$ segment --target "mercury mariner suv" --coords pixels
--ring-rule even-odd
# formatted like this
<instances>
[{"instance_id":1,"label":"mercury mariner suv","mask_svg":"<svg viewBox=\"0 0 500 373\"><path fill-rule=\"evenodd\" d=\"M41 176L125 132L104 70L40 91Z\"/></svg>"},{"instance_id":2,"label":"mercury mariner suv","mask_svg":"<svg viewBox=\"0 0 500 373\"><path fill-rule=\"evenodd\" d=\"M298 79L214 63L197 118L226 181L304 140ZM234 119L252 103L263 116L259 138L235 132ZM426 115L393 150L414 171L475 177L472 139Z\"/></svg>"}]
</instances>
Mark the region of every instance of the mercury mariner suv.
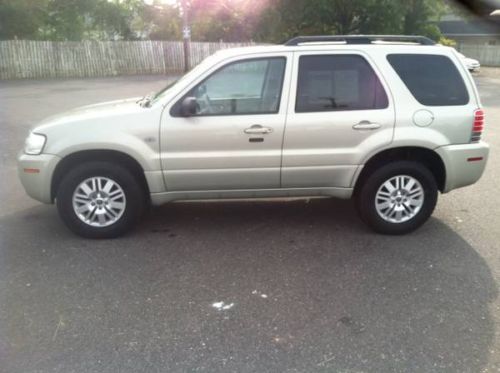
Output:
<instances>
[{"instance_id":1,"label":"mercury mariner suv","mask_svg":"<svg viewBox=\"0 0 500 373\"><path fill-rule=\"evenodd\" d=\"M484 125L484 115L474 81L455 49L435 44L423 36L338 36L296 37L282 45L258 46L220 51L209 57L179 80L154 95L82 107L47 119L31 130L18 160L20 180L30 197L45 203L55 203L63 221L74 233L90 238L109 238L124 234L136 223L148 204L158 205L178 200L323 196L354 199L361 219L376 231L385 234L404 234L421 226L434 211L438 194L475 183L481 176L488 158L489 146L480 140Z\"/></svg>"}]
</instances>

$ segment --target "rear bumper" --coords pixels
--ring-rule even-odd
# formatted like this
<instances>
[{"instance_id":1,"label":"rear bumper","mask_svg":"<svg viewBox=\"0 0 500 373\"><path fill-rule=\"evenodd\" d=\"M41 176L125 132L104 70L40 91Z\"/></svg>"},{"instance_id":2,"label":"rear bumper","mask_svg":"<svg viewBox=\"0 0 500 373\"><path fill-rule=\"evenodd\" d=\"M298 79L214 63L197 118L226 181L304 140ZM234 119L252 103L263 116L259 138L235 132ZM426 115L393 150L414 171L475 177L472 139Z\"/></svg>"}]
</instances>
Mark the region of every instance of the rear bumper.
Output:
<instances>
[{"instance_id":1,"label":"rear bumper","mask_svg":"<svg viewBox=\"0 0 500 373\"><path fill-rule=\"evenodd\" d=\"M446 180L443 193L462 187L473 184L479 180L483 173L485 168L489 153L489 145L483 142L478 142L480 143L444 146L434 149L441 157L445 165L446 171Z\"/></svg>"},{"instance_id":2,"label":"rear bumper","mask_svg":"<svg viewBox=\"0 0 500 373\"><path fill-rule=\"evenodd\" d=\"M48 154L30 155L20 153L18 156L18 176L27 194L31 197L41 202L49 204L53 202L51 196L51 184L54 171L60 159L58 156Z\"/></svg>"}]
</instances>

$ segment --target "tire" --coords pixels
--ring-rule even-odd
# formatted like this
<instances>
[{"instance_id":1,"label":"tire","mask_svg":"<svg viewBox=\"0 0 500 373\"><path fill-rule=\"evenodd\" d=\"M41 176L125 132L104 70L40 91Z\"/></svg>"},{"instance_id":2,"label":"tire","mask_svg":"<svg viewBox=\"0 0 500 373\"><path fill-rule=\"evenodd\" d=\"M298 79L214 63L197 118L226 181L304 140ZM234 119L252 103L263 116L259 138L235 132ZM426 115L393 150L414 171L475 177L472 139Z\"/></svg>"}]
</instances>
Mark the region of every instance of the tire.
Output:
<instances>
[{"instance_id":1,"label":"tire","mask_svg":"<svg viewBox=\"0 0 500 373\"><path fill-rule=\"evenodd\" d=\"M86 238L115 238L124 234L132 228L144 211L146 199L145 192L138 181L129 170L119 165L108 162L94 161L81 164L72 170L61 180L56 193L56 204L60 217L70 230L79 235Z\"/></svg>"},{"instance_id":2,"label":"tire","mask_svg":"<svg viewBox=\"0 0 500 373\"><path fill-rule=\"evenodd\" d=\"M376 232L384 234L397 235L408 233L418 228L428 220L432 213L437 202L438 189L436 181L429 169L420 163L412 161L397 161L385 165L375 170L361 181L362 183L356 193L356 206L361 219ZM395 188L391 192L391 187Z\"/></svg>"}]
</instances>

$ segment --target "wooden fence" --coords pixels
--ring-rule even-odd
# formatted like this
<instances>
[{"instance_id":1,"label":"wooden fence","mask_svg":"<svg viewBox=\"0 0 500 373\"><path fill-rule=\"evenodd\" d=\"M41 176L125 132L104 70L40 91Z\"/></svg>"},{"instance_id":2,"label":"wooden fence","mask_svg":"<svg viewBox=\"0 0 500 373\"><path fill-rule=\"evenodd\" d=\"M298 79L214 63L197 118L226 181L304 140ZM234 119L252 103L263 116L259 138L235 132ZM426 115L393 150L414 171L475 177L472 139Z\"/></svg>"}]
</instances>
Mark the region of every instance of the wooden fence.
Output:
<instances>
[{"instance_id":1,"label":"wooden fence","mask_svg":"<svg viewBox=\"0 0 500 373\"><path fill-rule=\"evenodd\" d=\"M142 74L156 74L177 73L183 70L183 47L181 42L161 41L114 41L104 42L94 41L72 42L29 41L23 40L13 40L9 41L0 41L0 79L50 78L91 77ZM483 66L500 66L500 46L476 45L461 44L456 48L467 56L478 59ZM252 43L212 43L192 42L191 47L191 57L192 65L199 63L202 59L220 49L249 45Z\"/></svg>"},{"instance_id":2,"label":"wooden fence","mask_svg":"<svg viewBox=\"0 0 500 373\"><path fill-rule=\"evenodd\" d=\"M15 40L0 41L0 79L50 78L91 77L142 74L162 74L182 71L184 62L182 42L158 41L112 41L104 42L98 41L64 42ZM192 65L196 64L206 57L220 49L249 45L252 43L212 43L192 42L191 47L191 61Z\"/></svg>"},{"instance_id":3,"label":"wooden fence","mask_svg":"<svg viewBox=\"0 0 500 373\"><path fill-rule=\"evenodd\" d=\"M476 59L484 66L500 66L500 46L494 45L479 45L465 44L457 45L457 49L467 57Z\"/></svg>"}]
</instances>

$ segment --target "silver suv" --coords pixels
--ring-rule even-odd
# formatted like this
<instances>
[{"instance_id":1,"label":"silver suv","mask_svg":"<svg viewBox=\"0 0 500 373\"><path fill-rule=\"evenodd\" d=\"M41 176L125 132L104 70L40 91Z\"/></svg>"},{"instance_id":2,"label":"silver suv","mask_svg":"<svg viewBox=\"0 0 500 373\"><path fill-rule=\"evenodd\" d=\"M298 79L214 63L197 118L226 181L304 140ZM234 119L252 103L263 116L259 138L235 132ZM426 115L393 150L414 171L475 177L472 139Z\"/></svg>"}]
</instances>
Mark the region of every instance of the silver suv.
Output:
<instances>
[{"instance_id":1,"label":"silver suv","mask_svg":"<svg viewBox=\"0 0 500 373\"><path fill-rule=\"evenodd\" d=\"M208 58L176 82L155 95L82 107L46 120L32 130L18 159L20 179L29 196L45 203L55 202L62 219L73 232L86 237L100 238L120 236L131 228L149 203L158 205L175 200L325 196L354 199L362 220L379 233L402 234L414 230L429 218L436 204L438 191L444 193L476 182L483 173L489 152L488 145L481 141L484 117L475 83L455 49L436 45L428 38L411 36L321 36L294 38L283 45L261 46L221 51Z\"/></svg>"}]
</instances>

